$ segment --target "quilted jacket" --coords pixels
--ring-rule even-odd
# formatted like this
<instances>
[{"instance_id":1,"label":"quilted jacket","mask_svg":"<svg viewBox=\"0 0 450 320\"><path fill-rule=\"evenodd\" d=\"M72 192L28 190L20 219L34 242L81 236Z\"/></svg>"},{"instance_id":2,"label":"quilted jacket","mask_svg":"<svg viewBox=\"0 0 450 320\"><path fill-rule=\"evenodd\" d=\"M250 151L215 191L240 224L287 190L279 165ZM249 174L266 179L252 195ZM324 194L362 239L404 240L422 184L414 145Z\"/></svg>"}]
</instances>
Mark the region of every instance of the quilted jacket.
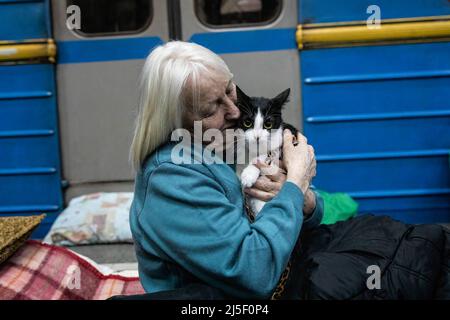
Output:
<instances>
[{"instance_id":1,"label":"quilted jacket","mask_svg":"<svg viewBox=\"0 0 450 320\"><path fill-rule=\"evenodd\" d=\"M284 299L337 299L341 300L360 299L366 300L377 299L450 299L450 230L440 225L408 225L384 216L362 215L355 218L328 226L324 225L303 234L297 243L294 253L293 271L286 287L284 295Z\"/></svg>"}]
</instances>

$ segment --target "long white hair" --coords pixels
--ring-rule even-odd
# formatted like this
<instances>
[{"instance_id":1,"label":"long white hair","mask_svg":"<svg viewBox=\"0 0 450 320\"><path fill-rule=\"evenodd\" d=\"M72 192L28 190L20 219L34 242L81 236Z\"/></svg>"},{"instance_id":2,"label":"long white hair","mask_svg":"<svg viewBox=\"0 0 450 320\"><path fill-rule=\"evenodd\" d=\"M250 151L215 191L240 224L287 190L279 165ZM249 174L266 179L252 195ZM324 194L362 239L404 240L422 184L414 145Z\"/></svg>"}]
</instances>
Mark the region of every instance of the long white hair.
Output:
<instances>
[{"instance_id":1,"label":"long white hair","mask_svg":"<svg viewBox=\"0 0 450 320\"><path fill-rule=\"evenodd\" d=\"M136 119L134 135L130 152L130 159L135 170L140 170L146 157L156 150L159 146L168 141L171 132L177 128L181 128L186 106L183 96L184 88L188 80L194 97L198 97L198 81L200 76L204 76L206 72L218 72L230 78L234 77L228 67L220 57L208 49L197 44L179 41L171 41L154 49L147 58L141 74L140 91L140 98L138 114ZM195 102L192 107L196 107Z\"/></svg>"}]
</instances>

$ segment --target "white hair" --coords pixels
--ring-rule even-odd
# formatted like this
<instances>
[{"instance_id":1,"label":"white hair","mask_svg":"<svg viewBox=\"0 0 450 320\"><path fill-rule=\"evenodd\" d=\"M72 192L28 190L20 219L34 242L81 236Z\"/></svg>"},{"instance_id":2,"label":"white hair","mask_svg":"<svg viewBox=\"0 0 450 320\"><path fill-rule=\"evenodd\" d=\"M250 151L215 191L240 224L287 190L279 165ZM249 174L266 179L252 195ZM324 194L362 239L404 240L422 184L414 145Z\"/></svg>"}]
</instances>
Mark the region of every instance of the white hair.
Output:
<instances>
[{"instance_id":1,"label":"white hair","mask_svg":"<svg viewBox=\"0 0 450 320\"><path fill-rule=\"evenodd\" d=\"M172 131L182 126L183 118L187 106L183 98L183 92L188 79L194 101L198 101L199 92L198 87L199 76L204 76L206 72L216 72L230 78L234 77L225 63L219 56L208 49L197 44L179 41L171 41L154 49L147 58L141 74L139 110L136 120L134 135L130 152L130 159L135 170L140 170L146 157L156 150L159 146L168 141ZM197 108L196 102L190 107Z\"/></svg>"}]
</instances>

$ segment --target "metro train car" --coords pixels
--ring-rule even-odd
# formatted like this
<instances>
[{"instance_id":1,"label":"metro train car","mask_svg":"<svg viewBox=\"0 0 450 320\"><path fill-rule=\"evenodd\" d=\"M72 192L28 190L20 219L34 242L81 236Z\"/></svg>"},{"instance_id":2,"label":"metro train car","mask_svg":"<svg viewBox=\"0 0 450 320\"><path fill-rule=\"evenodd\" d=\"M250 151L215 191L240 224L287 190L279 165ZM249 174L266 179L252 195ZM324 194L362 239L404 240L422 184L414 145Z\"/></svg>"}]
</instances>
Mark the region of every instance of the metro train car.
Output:
<instances>
[{"instance_id":1,"label":"metro train car","mask_svg":"<svg viewBox=\"0 0 450 320\"><path fill-rule=\"evenodd\" d=\"M47 215L32 237L42 239L69 202L78 196L100 192L132 192L134 183L134 174L128 157L138 103L139 76L145 59L154 47L172 40L183 40L198 43L219 54L229 66L237 84L252 96L273 96L287 88L291 89L290 102L285 106L284 117L303 132L315 149L318 166L314 186L331 193L343 192L351 196L359 205L358 212L389 216L407 223L450 223L450 2L442 0L344 0L57 0L0 0L0 216Z\"/></svg>"}]
</instances>

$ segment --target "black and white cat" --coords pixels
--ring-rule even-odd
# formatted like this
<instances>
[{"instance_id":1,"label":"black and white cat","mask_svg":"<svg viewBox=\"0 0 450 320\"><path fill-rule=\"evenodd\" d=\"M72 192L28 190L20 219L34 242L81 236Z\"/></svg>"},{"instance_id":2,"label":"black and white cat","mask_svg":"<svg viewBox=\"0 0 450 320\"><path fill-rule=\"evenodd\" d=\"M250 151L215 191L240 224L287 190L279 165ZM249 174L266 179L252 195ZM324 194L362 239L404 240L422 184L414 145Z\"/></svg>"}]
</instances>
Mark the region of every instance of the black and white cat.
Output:
<instances>
[{"instance_id":1,"label":"black and white cat","mask_svg":"<svg viewBox=\"0 0 450 320\"><path fill-rule=\"evenodd\" d=\"M259 169L253 164L258 160L271 165L273 170L278 170L278 161L281 157L283 137L283 130L287 128L296 136L297 132L296 128L284 122L282 118L282 108L288 101L290 89L287 89L272 99L261 97L249 97L237 86L237 105L240 110L241 114L238 124L238 128L243 130L245 141L247 157L247 163L243 165L238 164L236 170L241 179L241 183L243 187L252 187L261 174ZM249 205L255 217L264 206L265 202L255 198L249 197Z\"/></svg>"}]
</instances>

